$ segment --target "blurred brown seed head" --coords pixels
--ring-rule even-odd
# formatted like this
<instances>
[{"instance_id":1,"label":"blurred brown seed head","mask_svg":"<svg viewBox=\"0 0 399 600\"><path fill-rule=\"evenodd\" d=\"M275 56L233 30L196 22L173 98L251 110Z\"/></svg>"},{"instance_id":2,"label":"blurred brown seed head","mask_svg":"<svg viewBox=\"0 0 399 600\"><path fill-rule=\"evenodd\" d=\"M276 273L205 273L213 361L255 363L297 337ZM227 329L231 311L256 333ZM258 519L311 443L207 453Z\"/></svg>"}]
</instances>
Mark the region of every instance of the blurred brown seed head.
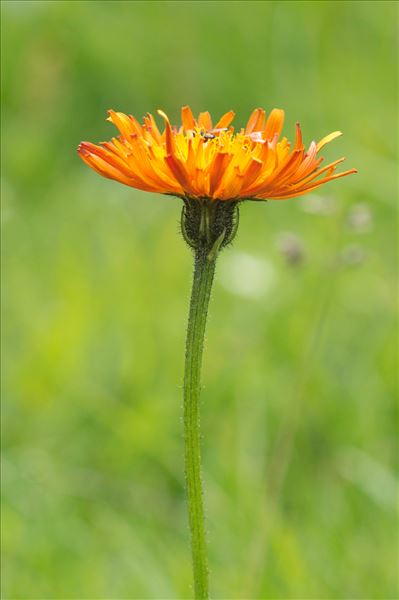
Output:
<instances>
[{"instance_id":1,"label":"blurred brown seed head","mask_svg":"<svg viewBox=\"0 0 399 600\"><path fill-rule=\"evenodd\" d=\"M304 259L304 246L303 242L299 236L291 232L281 232L277 238L276 244L277 248L280 253L284 258L287 264L294 266L298 266L302 264Z\"/></svg>"}]
</instances>

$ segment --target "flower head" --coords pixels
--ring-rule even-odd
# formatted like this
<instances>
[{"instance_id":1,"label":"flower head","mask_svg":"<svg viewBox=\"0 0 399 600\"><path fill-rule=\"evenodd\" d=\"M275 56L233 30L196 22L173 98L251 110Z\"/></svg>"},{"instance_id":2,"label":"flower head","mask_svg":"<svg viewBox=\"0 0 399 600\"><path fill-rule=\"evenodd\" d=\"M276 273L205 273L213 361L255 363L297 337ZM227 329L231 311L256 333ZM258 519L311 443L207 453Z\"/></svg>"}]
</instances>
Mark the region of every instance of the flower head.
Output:
<instances>
[{"instance_id":1,"label":"flower head","mask_svg":"<svg viewBox=\"0 0 399 600\"><path fill-rule=\"evenodd\" d=\"M184 106L181 111L182 125L178 127L172 126L164 111L158 111L165 124L164 131L160 131L153 116L148 113L141 124L132 116L110 110L108 119L119 129L120 135L98 145L83 141L78 148L79 155L86 163L101 175L138 189L187 198L226 201L284 199L302 195L315 189L328 181L356 172L352 169L336 174L336 168L345 158L341 158L321 168L323 158L318 156L319 151L329 142L342 134L338 131L331 133L318 142L312 141L307 151L302 140L301 128L297 122L295 142L291 144L286 137L280 138L284 120L284 110L273 109L267 118L264 109L257 108L253 111L245 128L236 132L231 125L234 117L234 111L226 112L214 126L208 112L203 112L195 119L189 106Z\"/></svg>"}]
</instances>

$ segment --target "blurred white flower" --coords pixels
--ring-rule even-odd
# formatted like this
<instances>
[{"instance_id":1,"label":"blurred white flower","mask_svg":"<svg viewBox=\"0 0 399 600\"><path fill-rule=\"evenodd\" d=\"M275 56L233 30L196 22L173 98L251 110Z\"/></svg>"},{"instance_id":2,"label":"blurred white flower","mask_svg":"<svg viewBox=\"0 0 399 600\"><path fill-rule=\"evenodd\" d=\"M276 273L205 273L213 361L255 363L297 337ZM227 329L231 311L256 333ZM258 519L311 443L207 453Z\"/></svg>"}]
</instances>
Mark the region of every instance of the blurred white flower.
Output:
<instances>
[{"instance_id":1,"label":"blurred white flower","mask_svg":"<svg viewBox=\"0 0 399 600\"><path fill-rule=\"evenodd\" d=\"M275 268L271 262L263 258L255 256L251 254L230 249L229 253L225 254L220 262L220 267L218 280L225 289L234 294L253 299L264 297L274 288L277 276Z\"/></svg>"},{"instance_id":2,"label":"blurred white flower","mask_svg":"<svg viewBox=\"0 0 399 600\"><path fill-rule=\"evenodd\" d=\"M327 196L322 196L315 194L311 194L302 200L300 204L301 209L305 212L311 214L315 214L325 216L330 216L336 213L337 209L336 202L333 197Z\"/></svg>"},{"instance_id":3,"label":"blurred white flower","mask_svg":"<svg viewBox=\"0 0 399 600\"><path fill-rule=\"evenodd\" d=\"M361 246L357 244L352 244L347 246L341 251L340 258L342 263L349 266L354 266L362 264L365 260L367 256L365 249Z\"/></svg>"},{"instance_id":4,"label":"blurred white flower","mask_svg":"<svg viewBox=\"0 0 399 600\"><path fill-rule=\"evenodd\" d=\"M351 208L348 214L347 220L349 227L357 233L364 233L370 231L372 228L372 216L371 212L369 208L366 204L360 203L351 207Z\"/></svg>"}]
</instances>

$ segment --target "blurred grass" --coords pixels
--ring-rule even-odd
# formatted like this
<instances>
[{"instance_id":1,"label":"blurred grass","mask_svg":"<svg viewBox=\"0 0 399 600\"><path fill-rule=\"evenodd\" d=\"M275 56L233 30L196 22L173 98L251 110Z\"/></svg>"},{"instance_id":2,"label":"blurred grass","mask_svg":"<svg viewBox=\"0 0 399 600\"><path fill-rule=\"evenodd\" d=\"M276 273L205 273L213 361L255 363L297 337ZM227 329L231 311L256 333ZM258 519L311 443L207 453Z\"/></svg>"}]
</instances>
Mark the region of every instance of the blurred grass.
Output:
<instances>
[{"instance_id":1,"label":"blurred grass","mask_svg":"<svg viewBox=\"0 0 399 600\"><path fill-rule=\"evenodd\" d=\"M255 106L286 108L286 134L292 137L295 121L300 118L307 142L338 128L346 134L325 152L331 159L344 154L359 173L306 198L242 206L239 239L221 256L210 316L204 371L203 430L212 591L213 598L316 599L395 599L398 594L395 565L397 546L395 507L396 418L396 280L395 128L397 124L396 29L397 4L390 2L2 2L3 154L3 599L53 599L188 598L192 592L182 474L181 391L184 333L191 273L191 257L178 233L179 200L137 192L96 176L76 157L75 148L81 139L96 141L114 135L104 116L109 107L140 116L161 107L177 121L183 103L216 115L234 107L240 124ZM281 235L288 232L303 245L304 257L295 267L281 253Z\"/></svg>"}]
</instances>

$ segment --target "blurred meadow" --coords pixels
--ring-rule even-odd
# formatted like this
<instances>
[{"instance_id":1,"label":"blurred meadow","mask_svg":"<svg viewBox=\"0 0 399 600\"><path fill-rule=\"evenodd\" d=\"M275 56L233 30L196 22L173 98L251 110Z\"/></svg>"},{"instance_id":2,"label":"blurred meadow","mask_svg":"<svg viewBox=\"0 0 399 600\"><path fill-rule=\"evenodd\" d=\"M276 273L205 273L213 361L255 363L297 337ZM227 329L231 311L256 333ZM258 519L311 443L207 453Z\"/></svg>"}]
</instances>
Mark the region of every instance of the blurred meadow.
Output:
<instances>
[{"instance_id":1,"label":"blurred meadow","mask_svg":"<svg viewBox=\"0 0 399 600\"><path fill-rule=\"evenodd\" d=\"M190 104L195 113L207 109L216 117L233 107L239 127L256 106L286 109L285 135L292 138L299 119L307 143L339 128L345 134L325 150L326 158L348 157L343 169L356 167L360 173L329 184L307 197L278 202L243 204L237 241L220 258L209 318L203 374L202 430L212 597L221 599L388 600L398 598L396 492L397 427L396 402L396 254L397 4L393 2L198 2L40 1L2 2L3 180L2 184L3 336L2 598L9 600L171 599L192 597L190 556L183 485L182 434L182 377L185 329L193 260L179 233L180 199L147 194L99 177L81 162L75 151L80 140L101 141L115 135L105 116L109 108L141 116L162 107L177 122L182 104Z\"/></svg>"}]
</instances>

